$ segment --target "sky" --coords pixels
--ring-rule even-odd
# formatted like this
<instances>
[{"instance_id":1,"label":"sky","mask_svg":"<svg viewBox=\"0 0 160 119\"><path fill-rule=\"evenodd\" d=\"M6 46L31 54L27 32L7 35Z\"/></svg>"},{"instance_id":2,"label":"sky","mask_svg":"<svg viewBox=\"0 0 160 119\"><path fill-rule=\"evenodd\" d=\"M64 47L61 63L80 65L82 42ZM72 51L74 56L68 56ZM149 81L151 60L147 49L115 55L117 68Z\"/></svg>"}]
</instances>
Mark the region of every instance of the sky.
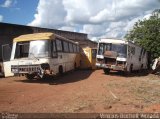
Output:
<instances>
[{"instance_id":1,"label":"sky","mask_svg":"<svg viewBox=\"0 0 160 119\"><path fill-rule=\"evenodd\" d=\"M160 9L160 0L0 0L0 22L10 23L41 27L57 29L76 32L87 33L89 38L92 40L96 40L100 38L123 38L126 33L133 28L133 26L138 20L142 20L145 18L149 18L154 9Z\"/></svg>"}]
</instances>

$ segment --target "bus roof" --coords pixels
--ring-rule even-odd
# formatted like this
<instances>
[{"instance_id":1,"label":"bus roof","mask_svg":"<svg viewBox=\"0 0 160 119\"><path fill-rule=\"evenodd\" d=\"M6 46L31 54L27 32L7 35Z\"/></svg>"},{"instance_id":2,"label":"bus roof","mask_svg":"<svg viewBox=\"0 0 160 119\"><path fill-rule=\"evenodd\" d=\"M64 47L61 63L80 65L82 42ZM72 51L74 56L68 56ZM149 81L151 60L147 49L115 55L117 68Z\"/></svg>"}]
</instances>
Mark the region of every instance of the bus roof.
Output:
<instances>
[{"instance_id":1,"label":"bus roof","mask_svg":"<svg viewBox=\"0 0 160 119\"><path fill-rule=\"evenodd\" d=\"M101 43L114 43L112 44L116 43L114 44L120 44L118 43L123 44L127 44L128 42L124 40L120 39L111 39L106 38L102 39L98 42Z\"/></svg>"},{"instance_id":2,"label":"bus roof","mask_svg":"<svg viewBox=\"0 0 160 119\"><path fill-rule=\"evenodd\" d=\"M54 33L48 32L44 32L46 33L36 33L30 34L20 35L20 36L13 39L13 42L23 42L27 41L42 40L51 40L55 38L56 37L60 38L66 41L73 42L71 43L78 44L76 43L75 42L65 38Z\"/></svg>"},{"instance_id":3,"label":"bus roof","mask_svg":"<svg viewBox=\"0 0 160 119\"><path fill-rule=\"evenodd\" d=\"M52 33L35 33L33 34L29 34L21 35L18 37L14 38L13 42L21 42L26 41L39 40L44 40L54 38L54 34Z\"/></svg>"}]
</instances>

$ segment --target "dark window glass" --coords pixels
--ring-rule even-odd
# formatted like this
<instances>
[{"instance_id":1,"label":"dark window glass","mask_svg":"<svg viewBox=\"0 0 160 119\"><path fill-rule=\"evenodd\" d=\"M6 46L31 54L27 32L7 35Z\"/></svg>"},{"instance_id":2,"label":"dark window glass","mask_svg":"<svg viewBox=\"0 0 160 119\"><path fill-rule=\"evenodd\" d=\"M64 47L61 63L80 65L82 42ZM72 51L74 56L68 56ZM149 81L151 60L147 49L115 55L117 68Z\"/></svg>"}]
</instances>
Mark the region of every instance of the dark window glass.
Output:
<instances>
[{"instance_id":1,"label":"dark window glass","mask_svg":"<svg viewBox=\"0 0 160 119\"><path fill-rule=\"evenodd\" d=\"M54 40L53 42L52 51L52 55L53 57L57 57L57 55L56 44Z\"/></svg>"},{"instance_id":2,"label":"dark window glass","mask_svg":"<svg viewBox=\"0 0 160 119\"><path fill-rule=\"evenodd\" d=\"M73 44L73 49L76 54L77 51L76 46L77 45Z\"/></svg>"},{"instance_id":3,"label":"dark window glass","mask_svg":"<svg viewBox=\"0 0 160 119\"><path fill-rule=\"evenodd\" d=\"M79 54L80 50L80 49L78 45L77 46L77 51Z\"/></svg>"},{"instance_id":4,"label":"dark window glass","mask_svg":"<svg viewBox=\"0 0 160 119\"><path fill-rule=\"evenodd\" d=\"M29 42L25 42L21 43L17 43L16 47L15 58L24 58L28 57L29 53Z\"/></svg>"},{"instance_id":5,"label":"dark window glass","mask_svg":"<svg viewBox=\"0 0 160 119\"><path fill-rule=\"evenodd\" d=\"M63 42L64 52L69 52L68 42L64 41Z\"/></svg>"},{"instance_id":6,"label":"dark window glass","mask_svg":"<svg viewBox=\"0 0 160 119\"><path fill-rule=\"evenodd\" d=\"M95 59L96 58L97 50L96 49L92 49L92 58Z\"/></svg>"},{"instance_id":7,"label":"dark window glass","mask_svg":"<svg viewBox=\"0 0 160 119\"><path fill-rule=\"evenodd\" d=\"M72 54L73 50L73 44L71 43L69 43L69 50Z\"/></svg>"},{"instance_id":8,"label":"dark window glass","mask_svg":"<svg viewBox=\"0 0 160 119\"><path fill-rule=\"evenodd\" d=\"M56 41L57 51L62 51L62 41L58 39L56 39Z\"/></svg>"}]
</instances>

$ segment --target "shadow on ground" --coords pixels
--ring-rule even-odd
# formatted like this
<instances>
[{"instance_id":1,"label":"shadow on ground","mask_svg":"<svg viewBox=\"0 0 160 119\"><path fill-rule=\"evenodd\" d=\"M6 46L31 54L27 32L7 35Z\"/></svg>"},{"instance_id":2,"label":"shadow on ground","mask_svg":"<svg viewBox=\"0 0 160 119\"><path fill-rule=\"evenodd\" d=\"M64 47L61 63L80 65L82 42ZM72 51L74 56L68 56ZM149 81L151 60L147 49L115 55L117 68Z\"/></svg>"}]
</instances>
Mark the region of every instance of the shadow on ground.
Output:
<instances>
[{"instance_id":1,"label":"shadow on ground","mask_svg":"<svg viewBox=\"0 0 160 119\"><path fill-rule=\"evenodd\" d=\"M128 73L117 71L112 71L108 74L103 73L105 74L104 75L118 76L125 77L137 77L146 76L150 74L150 71L146 70L144 71L140 71L142 72L136 71L131 72L133 73Z\"/></svg>"},{"instance_id":2,"label":"shadow on ground","mask_svg":"<svg viewBox=\"0 0 160 119\"><path fill-rule=\"evenodd\" d=\"M63 84L72 83L87 79L91 74L92 74L93 70L77 70L79 71L74 71L66 73L62 76L58 76L54 78L37 79L29 80L28 79L22 80L15 80L16 82L31 83L38 83L43 84L56 85Z\"/></svg>"}]
</instances>

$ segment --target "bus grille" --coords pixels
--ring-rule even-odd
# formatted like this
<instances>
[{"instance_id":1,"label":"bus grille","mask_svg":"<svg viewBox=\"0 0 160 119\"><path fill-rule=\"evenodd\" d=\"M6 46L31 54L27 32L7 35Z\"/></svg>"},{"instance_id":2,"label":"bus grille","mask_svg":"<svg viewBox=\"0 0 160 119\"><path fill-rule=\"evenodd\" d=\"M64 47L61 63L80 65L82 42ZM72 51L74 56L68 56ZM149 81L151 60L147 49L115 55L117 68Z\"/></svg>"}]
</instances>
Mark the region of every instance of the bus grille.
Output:
<instances>
[{"instance_id":1,"label":"bus grille","mask_svg":"<svg viewBox=\"0 0 160 119\"><path fill-rule=\"evenodd\" d=\"M11 70L14 74L14 72L21 73L35 72L38 72L40 70L40 66L38 65L13 65L11 66Z\"/></svg>"},{"instance_id":2,"label":"bus grille","mask_svg":"<svg viewBox=\"0 0 160 119\"><path fill-rule=\"evenodd\" d=\"M112 58L105 58L105 64L114 65L116 64L116 59Z\"/></svg>"}]
</instances>

